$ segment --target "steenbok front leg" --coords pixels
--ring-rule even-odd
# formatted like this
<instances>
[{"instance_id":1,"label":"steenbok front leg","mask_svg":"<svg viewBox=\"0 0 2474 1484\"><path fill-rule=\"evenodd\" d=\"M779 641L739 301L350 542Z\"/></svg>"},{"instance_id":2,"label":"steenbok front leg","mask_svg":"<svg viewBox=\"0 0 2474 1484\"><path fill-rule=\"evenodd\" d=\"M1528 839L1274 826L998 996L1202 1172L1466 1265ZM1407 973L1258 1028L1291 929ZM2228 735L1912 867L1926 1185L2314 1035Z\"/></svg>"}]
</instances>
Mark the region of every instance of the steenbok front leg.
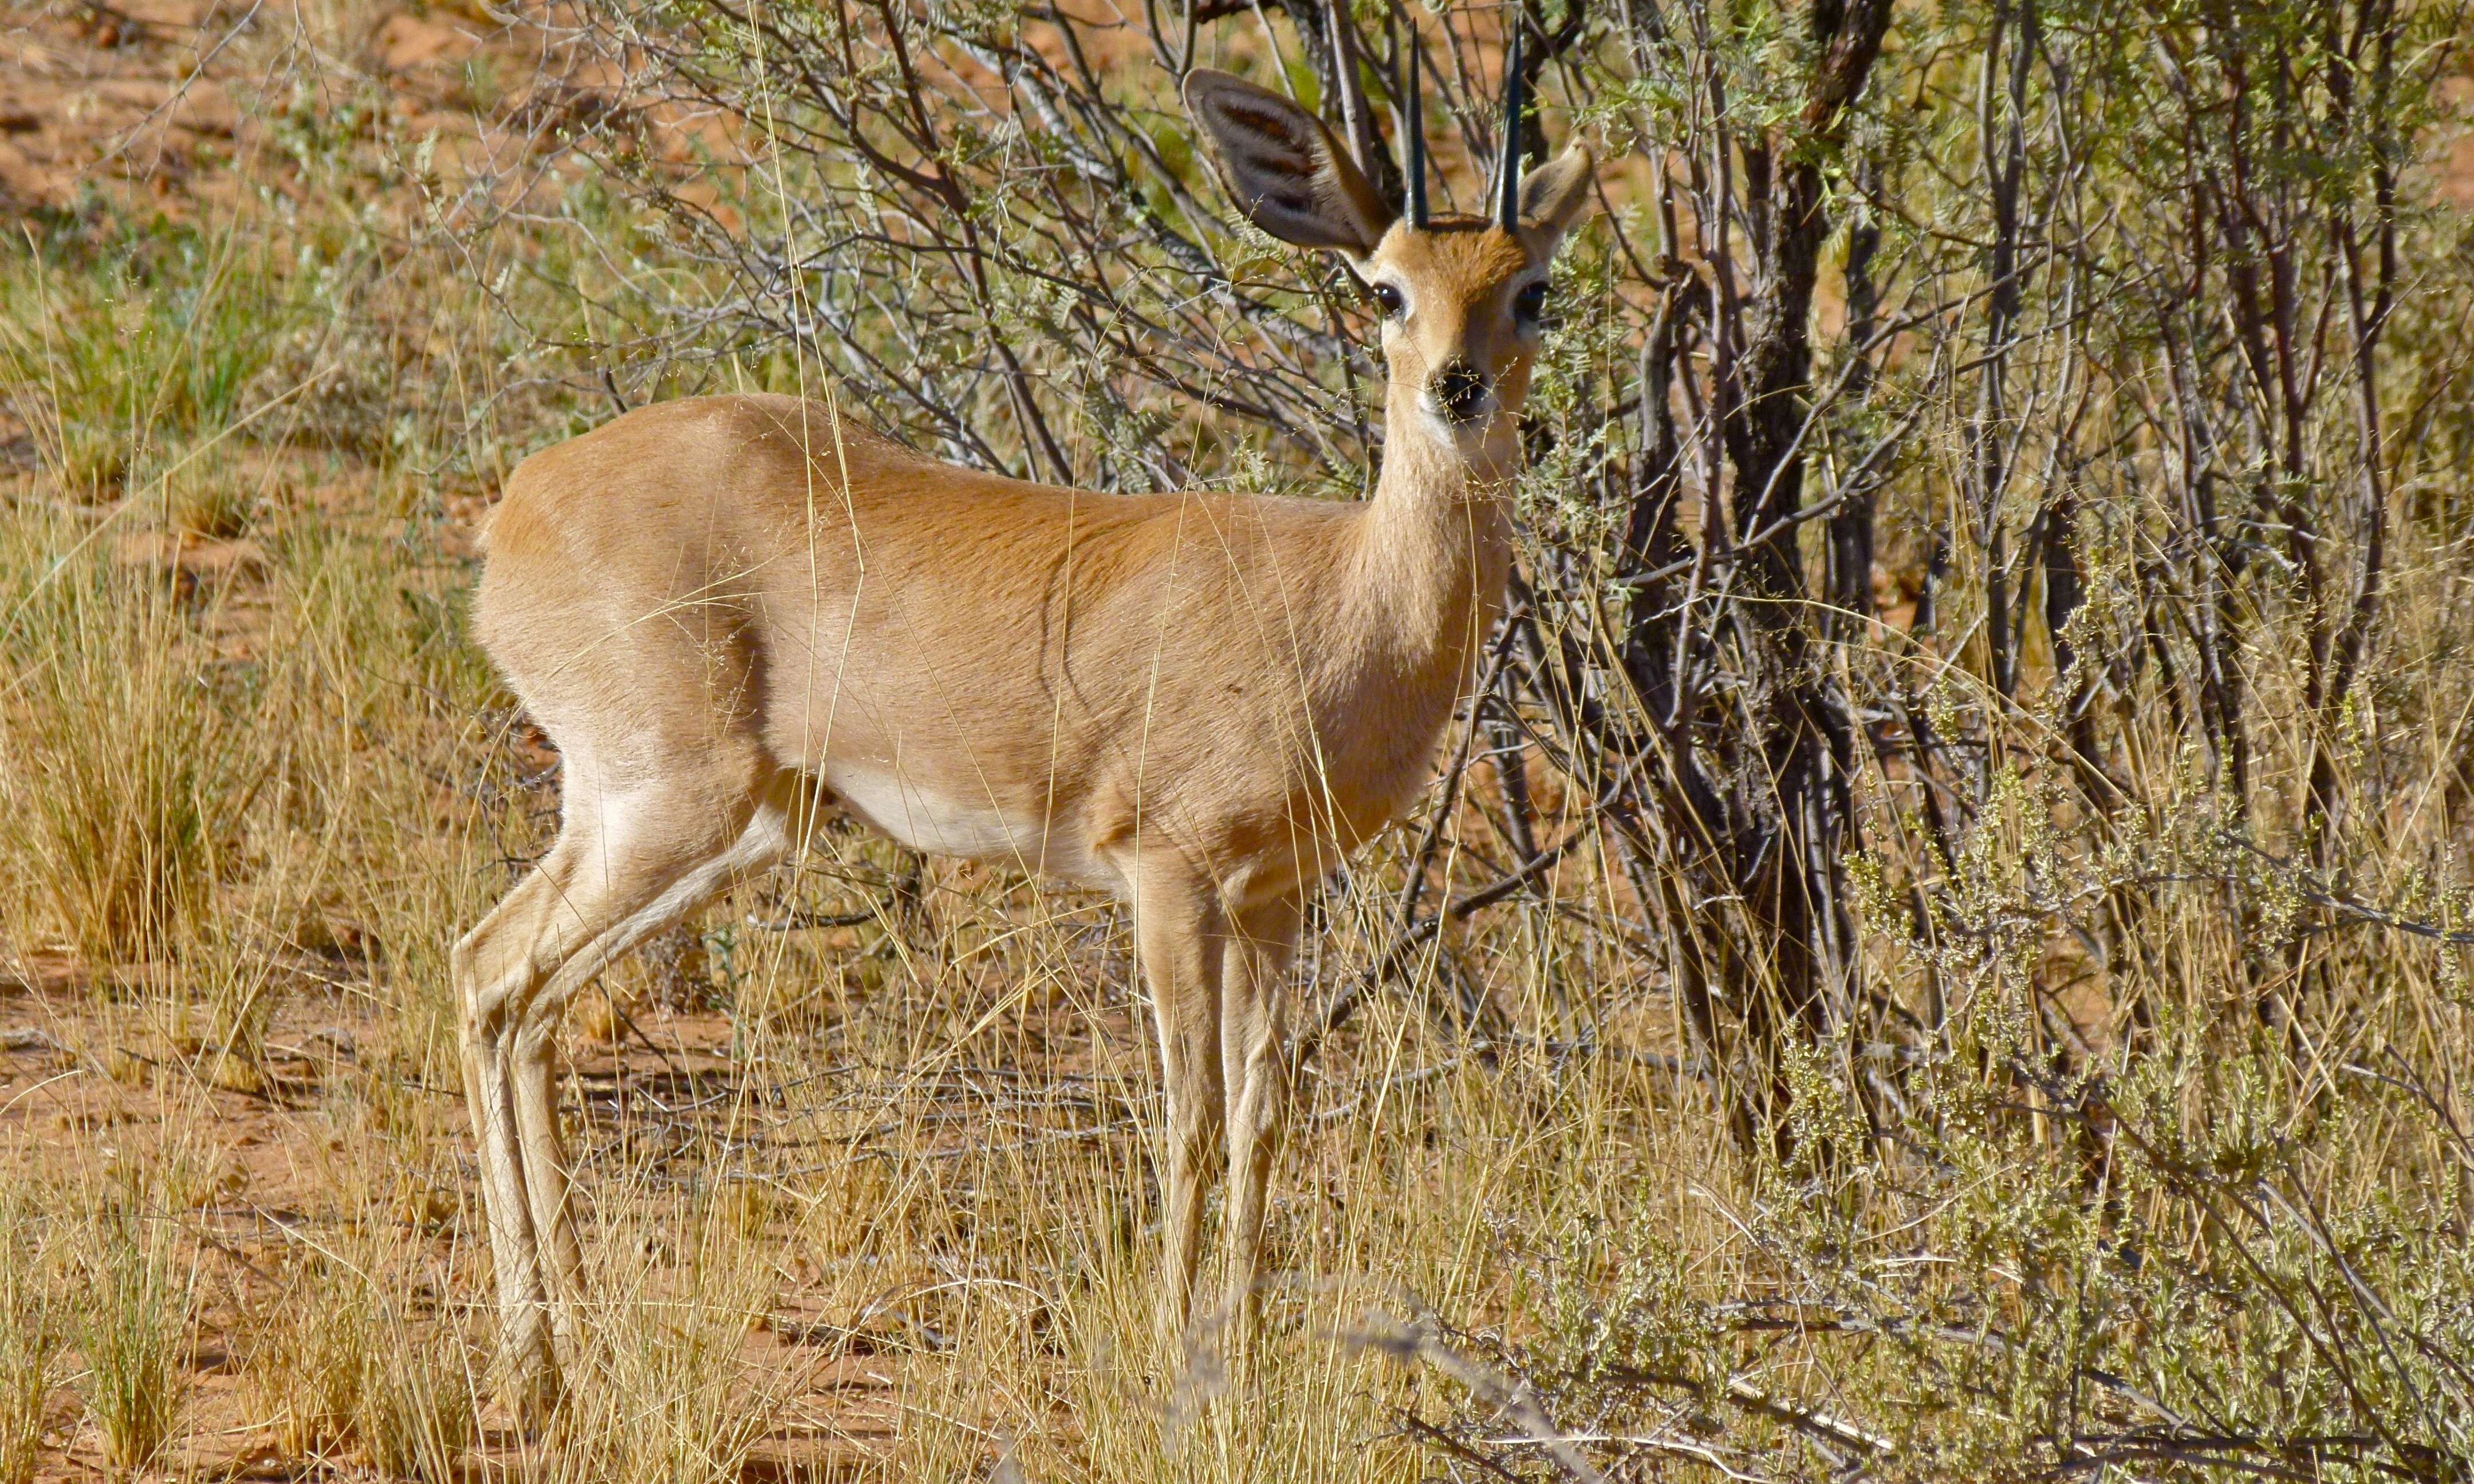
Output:
<instances>
[{"instance_id":1,"label":"steenbok front leg","mask_svg":"<svg viewBox=\"0 0 2474 1484\"><path fill-rule=\"evenodd\" d=\"M1221 981L1220 916L1216 887L1179 873L1161 872L1141 878L1134 904L1138 963L1154 1003L1167 1097L1163 1294L1159 1311L1162 1327L1172 1338L1184 1336L1191 1320L1203 1205L1218 1150L1225 1107L1220 1041Z\"/></svg>"},{"instance_id":2,"label":"steenbok front leg","mask_svg":"<svg viewBox=\"0 0 2474 1484\"><path fill-rule=\"evenodd\" d=\"M1230 1182L1224 1234L1228 1253L1228 1310L1243 1338L1252 1316L1269 1181L1276 1156L1287 1092L1284 1035L1288 969L1297 942L1301 914L1297 898L1282 898L1238 915L1225 941L1222 988L1222 1047L1226 1093L1226 1130Z\"/></svg>"}]
</instances>

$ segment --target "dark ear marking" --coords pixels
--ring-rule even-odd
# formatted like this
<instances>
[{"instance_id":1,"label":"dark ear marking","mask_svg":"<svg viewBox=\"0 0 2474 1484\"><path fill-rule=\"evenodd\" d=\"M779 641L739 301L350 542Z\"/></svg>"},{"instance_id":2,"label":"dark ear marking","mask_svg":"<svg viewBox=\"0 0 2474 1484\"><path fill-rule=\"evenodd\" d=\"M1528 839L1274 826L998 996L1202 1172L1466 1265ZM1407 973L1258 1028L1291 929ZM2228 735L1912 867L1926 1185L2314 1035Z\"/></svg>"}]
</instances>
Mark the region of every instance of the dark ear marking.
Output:
<instances>
[{"instance_id":1,"label":"dark ear marking","mask_svg":"<svg viewBox=\"0 0 2474 1484\"><path fill-rule=\"evenodd\" d=\"M1370 252L1393 220L1393 213L1321 121L1288 100L1223 72L1201 69L1189 75L1183 88L1188 108L1209 140L1224 181L1238 207L1263 231L1298 247L1337 249L1359 257Z\"/></svg>"}]
</instances>

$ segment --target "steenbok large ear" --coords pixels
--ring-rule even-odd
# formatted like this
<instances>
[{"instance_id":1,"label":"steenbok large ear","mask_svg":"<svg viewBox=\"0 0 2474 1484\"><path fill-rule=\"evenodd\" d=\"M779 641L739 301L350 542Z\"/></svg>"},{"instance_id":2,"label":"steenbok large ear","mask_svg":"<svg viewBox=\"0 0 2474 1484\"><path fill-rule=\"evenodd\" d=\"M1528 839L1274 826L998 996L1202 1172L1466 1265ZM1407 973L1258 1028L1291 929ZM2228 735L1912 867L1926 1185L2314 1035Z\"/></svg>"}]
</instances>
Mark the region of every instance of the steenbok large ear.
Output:
<instances>
[{"instance_id":1,"label":"steenbok large ear","mask_svg":"<svg viewBox=\"0 0 2474 1484\"><path fill-rule=\"evenodd\" d=\"M1558 240L1584 216L1592 200L1593 158L1586 147L1574 145L1546 165L1529 174L1521 183L1520 215L1525 225L1552 233Z\"/></svg>"},{"instance_id":2,"label":"steenbok large ear","mask_svg":"<svg viewBox=\"0 0 2474 1484\"><path fill-rule=\"evenodd\" d=\"M1367 180L1322 122L1288 100L1223 72L1199 69L1188 76L1183 88L1188 110L1208 135L1231 197L1253 224L1274 237L1298 247L1337 249L1360 259L1372 251L1396 214Z\"/></svg>"}]
</instances>

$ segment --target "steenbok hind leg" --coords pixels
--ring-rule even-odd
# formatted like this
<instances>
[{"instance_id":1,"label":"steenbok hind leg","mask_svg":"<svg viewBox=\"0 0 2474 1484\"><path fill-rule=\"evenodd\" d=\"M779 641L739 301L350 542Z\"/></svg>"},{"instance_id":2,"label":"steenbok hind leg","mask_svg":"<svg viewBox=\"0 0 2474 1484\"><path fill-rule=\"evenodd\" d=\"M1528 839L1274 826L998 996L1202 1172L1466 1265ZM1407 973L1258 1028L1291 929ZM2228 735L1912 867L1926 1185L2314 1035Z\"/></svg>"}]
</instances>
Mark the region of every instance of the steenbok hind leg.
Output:
<instances>
[{"instance_id":1,"label":"steenbok hind leg","mask_svg":"<svg viewBox=\"0 0 2474 1484\"><path fill-rule=\"evenodd\" d=\"M569 1172L555 1110L555 1035L566 1002L608 964L715 895L735 876L771 863L786 841L782 811L749 792L735 799L683 788L663 799L641 792L610 802L580 790L557 845L535 872L457 949L457 975L464 999L468 1091L481 1143L508 1355L521 1394L543 1400L555 1381L556 1350L574 1353L572 1305L580 1292L580 1260Z\"/></svg>"},{"instance_id":2,"label":"steenbok hind leg","mask_svg":"<svg viewBox=\"0 0 2474 1484\"><path fill-rule=\"evenodd\" d=\"M759 813L725 850L693 866L568 961L537 997L534 1010L517 1035L513 1065L518 1122L523 1137L526 1182L536 1227L548 1240L553 1314L561 1344L574 1344L570 1305L580 1296L580 1249L570 1191L570 1174L556 1115L556 1039L566 1004L604 969L707 902L740 876L764 869L780 857L783 838L777 823Z\"/></svg>"},{"instance_id":3,"label":"steenbok hind leg","mask_svg":"<svg viewBox=\"0 0 2474 1484\"><path fill-rule=\"evenodd\" d=\"M482 1171L484 1203L503 1327L501 1343L519 1406L530 1410L555 1386L555 1358L546 1316L546 1290L524 1177L521 1142L506 1055L506 1031L534 987L581 941L582 924L564 920L560 877L570 874L575 847L564 836L551 853L454 946L449 965L457 997L467 1097Z\"/></svg>"}]
</instances>

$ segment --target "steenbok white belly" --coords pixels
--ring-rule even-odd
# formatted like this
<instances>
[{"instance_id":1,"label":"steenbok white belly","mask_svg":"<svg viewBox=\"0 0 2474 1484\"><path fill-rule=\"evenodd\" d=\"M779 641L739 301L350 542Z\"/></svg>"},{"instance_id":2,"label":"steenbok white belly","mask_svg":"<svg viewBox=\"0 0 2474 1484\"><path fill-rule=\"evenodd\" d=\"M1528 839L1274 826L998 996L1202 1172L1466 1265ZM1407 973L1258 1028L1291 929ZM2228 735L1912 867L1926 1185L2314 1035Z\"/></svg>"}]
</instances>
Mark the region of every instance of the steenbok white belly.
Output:
<instances>
[{"instance_id":1,"label":"steenbok white belly","mask_svg":"<svg viewBox=\"0 0 2474 1484\"><path fill-rule=\"evenodd\" d=\"M976 795L931 788L897 771L828 760L821 778L845 810L874 829L905 845L929 853L983 861L1095 886L1115 885L1114 874L1090 858L1065 822L1007 813L984 791Z\"/></svg>"}]
</instances>

